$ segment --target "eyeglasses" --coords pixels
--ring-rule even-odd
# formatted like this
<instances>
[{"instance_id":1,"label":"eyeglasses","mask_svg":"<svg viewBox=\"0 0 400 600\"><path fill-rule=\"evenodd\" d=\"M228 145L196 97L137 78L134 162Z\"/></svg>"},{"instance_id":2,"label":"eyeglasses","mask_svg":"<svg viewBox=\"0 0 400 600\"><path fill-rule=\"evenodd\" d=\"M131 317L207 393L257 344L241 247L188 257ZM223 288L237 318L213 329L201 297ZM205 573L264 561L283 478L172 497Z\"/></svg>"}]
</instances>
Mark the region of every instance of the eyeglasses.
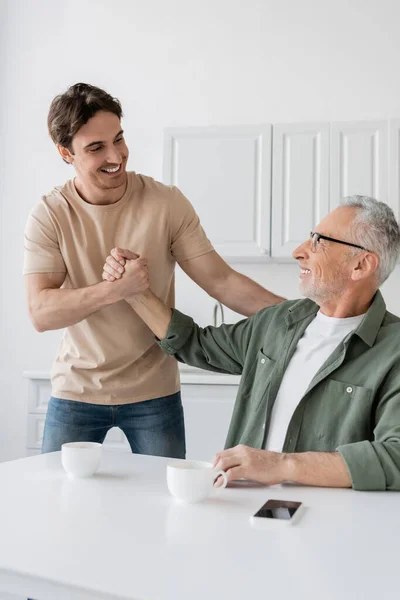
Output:
<instances>
[{"instance_id":1,"label":"eyeglasses","mask_svg":"<svg viewBox=\"0 0 400 600\"><path fill-rule=\"evenodd\" d=\"M333 242L342 244L353 247L358 248L365 251L370 252L368 249L359 245L348 242L323 235L316 232L310 232L311 242L311 249L314 254L317 251L319 243L321 239L327 240Z\"/></svg>"}]
</instances>

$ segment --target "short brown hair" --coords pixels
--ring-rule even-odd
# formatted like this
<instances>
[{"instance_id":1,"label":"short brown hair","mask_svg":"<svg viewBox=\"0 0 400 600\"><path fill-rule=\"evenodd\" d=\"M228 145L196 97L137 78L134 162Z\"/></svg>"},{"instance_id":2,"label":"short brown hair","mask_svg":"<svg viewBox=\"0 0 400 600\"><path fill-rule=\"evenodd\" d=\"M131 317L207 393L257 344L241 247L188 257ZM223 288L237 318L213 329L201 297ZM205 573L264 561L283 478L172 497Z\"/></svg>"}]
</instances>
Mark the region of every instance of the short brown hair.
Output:
<instances>
[{"instance_id":1,"label":"short brown hair","mask_svg":"<svg viewBox=\"0 0 400 600\"><path fill-rule=\"evenodd\" d=\"M118 99L114 98L102 89L85 83L77 83L69 88L65 93L57 96L52 101L49 112L47 121L49 133L53 141L56 145L60 145L72 152L72 141L74 136L82 126L86 124L98 111L105 111L113 113L120 119L123 115L121 104Z\"/></svg>"}]
</instances>

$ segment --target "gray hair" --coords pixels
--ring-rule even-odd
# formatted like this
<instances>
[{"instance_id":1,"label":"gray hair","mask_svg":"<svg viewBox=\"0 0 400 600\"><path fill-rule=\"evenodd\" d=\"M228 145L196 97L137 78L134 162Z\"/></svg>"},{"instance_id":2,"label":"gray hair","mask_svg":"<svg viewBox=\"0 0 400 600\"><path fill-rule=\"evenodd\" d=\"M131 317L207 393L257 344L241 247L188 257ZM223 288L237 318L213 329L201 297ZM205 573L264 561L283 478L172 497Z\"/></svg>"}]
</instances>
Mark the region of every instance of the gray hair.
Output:
<instances>
[{"instance_id":1,"label":"gray hair","mask_svg":"<svg viewBox=\"0 0 400 600\"><path fill-rule=\"evenodd\" d=\"M346 197L341 200L341 206L353 207L357 209L357 214L351 225L352 234L354 238L354 242L377 254L379 259L379 265L377 273L378 287L386 280L394 269L398 260L400 251L400 228L392 209L386 204L371 197L358 195L355 195Z\"/></svg>"}]
</instances>

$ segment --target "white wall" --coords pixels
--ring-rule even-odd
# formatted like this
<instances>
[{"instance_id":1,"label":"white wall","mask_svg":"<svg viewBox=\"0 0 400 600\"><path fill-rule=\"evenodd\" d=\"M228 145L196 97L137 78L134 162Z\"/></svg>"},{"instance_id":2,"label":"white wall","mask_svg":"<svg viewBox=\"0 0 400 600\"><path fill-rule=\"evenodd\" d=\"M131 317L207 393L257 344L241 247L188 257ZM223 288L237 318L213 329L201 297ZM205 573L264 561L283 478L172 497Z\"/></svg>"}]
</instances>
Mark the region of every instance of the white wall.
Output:
<instances>
[{"instance_id":1,"label":"white wall","mask_svg":"<svg viewBox=\"0 0 400 600\"><path fill-rule=\"evenodd\" d=\"M60 333L35 334L26 315L21 274L23 229L29 210L43 194L69 177L72 171L59 159L46 132L46 115L51 98L78 80L103 87L122 101L126 116L124 126L131 153L130 168L160 178L162 171L162 131L168 126L251 124L265 122L368 119L400 116L400 65L399 6L397 0L212 0L42 0L0 0L0 215L1 219L0 288L0 461L23 456L26 432L25 408L27 384L21 377L25 369L49 370ZM296 268L290 265L254 266L240 265L240 269L272 289L290 297L296 297ZM211 322L213 302L178 272L177 304L202 323ZM400 278L398 269L384 289L389 309L399 313Z\"/></svg>"}]
</instances>

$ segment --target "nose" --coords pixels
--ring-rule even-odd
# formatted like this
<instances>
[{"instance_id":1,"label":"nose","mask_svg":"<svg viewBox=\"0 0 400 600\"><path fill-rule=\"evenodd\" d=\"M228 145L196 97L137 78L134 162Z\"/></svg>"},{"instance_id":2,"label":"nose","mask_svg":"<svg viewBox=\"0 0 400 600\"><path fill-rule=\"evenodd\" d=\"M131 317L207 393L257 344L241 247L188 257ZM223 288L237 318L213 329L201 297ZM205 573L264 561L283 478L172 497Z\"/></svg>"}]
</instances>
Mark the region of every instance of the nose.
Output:
<instances>
[{"instance_id":1,"label":"nose","mask_svg":"<svg viewBox=\"0 0 400 600\"><path fill-rule=\"evenodd\" d=\"M122 161L122 155L120 151L113 145L108 147L106 157L106 161L110 164L120 164Z\"/></svg>"},{"instance_id":2,"label":"nose","mask_svg":"<svg viewBox=\"0 0 400 600\"><path fill-rule=\"evenodd\" d=\"M308 257L311 251L311 240L309 239L300 244L293 252L292 255L295 260L303 259Z\"/></svg>"}]
</instances>

